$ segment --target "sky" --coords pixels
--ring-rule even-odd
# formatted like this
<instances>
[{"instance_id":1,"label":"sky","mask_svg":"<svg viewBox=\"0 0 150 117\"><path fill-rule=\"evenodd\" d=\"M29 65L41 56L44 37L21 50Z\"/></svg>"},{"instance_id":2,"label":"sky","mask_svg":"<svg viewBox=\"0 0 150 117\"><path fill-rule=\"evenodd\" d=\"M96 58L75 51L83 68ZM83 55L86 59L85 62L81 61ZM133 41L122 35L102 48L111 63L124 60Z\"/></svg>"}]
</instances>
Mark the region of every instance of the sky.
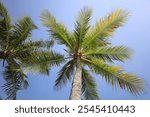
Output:
<instances>
[{"instance_id":1,"label":"sky","mask_svg":"<svg viewBox=\"0 0 150 117\"><path fill-rule=\"evenodd\" d=\"M38 26L38 30L33 31L31 39L35 40L42 39L50 39L49 35L46 30L46 29L42 24L40 20L40 16L42 11L46 9L50 11L56 18L59 22L63 22L67 26L68 30L72 31L74 26L74 22L77 15L81 8L87 6L93 9L93 13L91 21L91 25L101 18L105 17L109 13L116 9L122 8L130 12L130 15L127 22L124 26L116 30L115 35L111 38L113 45L123 45L128 47L133 50L134 55L131 59L124 63L116 63L123 67L127 71L136 74L145 80L146 91L139 96L132 96L128 91L118 89L114 89L103 81L100 76L95 76L98 87L98 91L101 99L106 100L145 100L150 99L150 72L149 68L150 64L149 59L150 61L150 21L150 0L0 0L7 8L12 19L12 23L15 23L19 19L24 16L30 16L33 20L34 23ZM18 92L17 97L18 100L67 100L69 96L71 87L71 83L69 81L65 87L59 91L55 91L53 86L58 72L60 67L59 68L55 67L50 72L50 76L32 73L28 73L29 88L26 90L22 90ZM4 82L2 75L0 75L0 86L2 86ZM62 52L62 48L57 47L56 50ZM3 69L0 65L0 73L2 73ZM3 92L4 91L0 90L0 95L3 96Z\"/></svg>"}]
</instances>

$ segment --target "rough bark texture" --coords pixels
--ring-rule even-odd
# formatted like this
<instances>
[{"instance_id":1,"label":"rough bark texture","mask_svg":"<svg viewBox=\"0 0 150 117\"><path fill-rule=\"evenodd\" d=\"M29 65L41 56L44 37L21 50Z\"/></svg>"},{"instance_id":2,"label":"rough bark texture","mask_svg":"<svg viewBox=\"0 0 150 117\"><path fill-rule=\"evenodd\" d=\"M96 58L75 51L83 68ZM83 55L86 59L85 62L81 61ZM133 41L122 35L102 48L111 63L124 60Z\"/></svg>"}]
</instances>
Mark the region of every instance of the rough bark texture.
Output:
<instances>
[{"instance_id":1,"label":"rough bark texture","mask_svg":"<svg viewBox=\"0 0 150 117\"><path fill-rule=\"evenodd\" d=\"M72 83L72 87L70 95L70 98L68 99L73 100L81 100L81 96L82 92L81 90L82 86L82 77L81 79L82 75L82 66L79 59L77 61L77 65L75 75Z\"/></svg>"}]
</instances>

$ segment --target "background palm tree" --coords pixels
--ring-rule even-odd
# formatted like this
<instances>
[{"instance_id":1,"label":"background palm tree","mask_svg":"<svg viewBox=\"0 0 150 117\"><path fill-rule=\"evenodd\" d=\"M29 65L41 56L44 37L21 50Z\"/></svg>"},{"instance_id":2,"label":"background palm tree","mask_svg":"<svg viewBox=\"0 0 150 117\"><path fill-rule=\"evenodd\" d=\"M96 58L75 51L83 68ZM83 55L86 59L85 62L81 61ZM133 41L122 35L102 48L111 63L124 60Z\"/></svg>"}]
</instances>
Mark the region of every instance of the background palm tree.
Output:
<instances>
[{"instance_id":1,"label":"background palm tree","mask_svg":"<svg viewBox=\"0 0 150 117\"><path fill-rule=\"evenodd\" d=\"M122 89L127 89L131 93L136 95L141 93L144 88L144 84L142 79L137 76L133 74L128 73L119 66L115 66L114 63L115 61L119 61L123 62L130 58L131 54L130 50L126 47L122 46L113 46L109 38L113 35L116 29L123 25L127 18L128 14L127 12L121 9L113 12L106 17L97 21L95 25L91 27L89 22L92 14L92 10L88 7L84 7L80 12L76 20L75 24L75 28L73 32L69 32L65 26L61 23L57 22L54 16L48 11L44 11L41 16L41 19L43 23L48 29L49 32L59 45L65 45L64 51L66 52L65 58L65 62L66 62L59 72L58 71L58 76L55 82L55 88L58 89L65 85L67 81L72 79L72 87L69 99L99 99L99 95L98 95L96 82L91 73L95 73L102 76L105 81L114 87L118 87Z\"/></svg>"},{"instance_id":2,"label":"background palm tree","mask_svg":"<svg viewBox=\"0 0 150 117\"><path fill-rule=\"evenodd\" d=\"M3 87L4 92L6 93L7 97L6 99L16 99L16 95L17 91L21 89L25 89L28 87L27 76L24 72L26 69L31 70L31 69L27 69L32 67L32 71L33 70L42 73L49 73L49 67L50 67L46 62L46 60L56 59L56 60L63 57L50 51L45 50L49 48L53 45L53 40L49 41L44 41L40 40L38 41L34 41L34 42L30 40L32 30L37 29L37 26L32 22L31 18L26 16L26 17L21 18L18 22L12 25L10 17L7 10L1 2L0 4L0 8L1 14L4 18L0 22L0 60L2 64L3 62L3 67L5 67L5 71L3 72L3 76L6 82ZM58 62L52 61L53 64L58 64Z\"/></svg>"}]
</instances>

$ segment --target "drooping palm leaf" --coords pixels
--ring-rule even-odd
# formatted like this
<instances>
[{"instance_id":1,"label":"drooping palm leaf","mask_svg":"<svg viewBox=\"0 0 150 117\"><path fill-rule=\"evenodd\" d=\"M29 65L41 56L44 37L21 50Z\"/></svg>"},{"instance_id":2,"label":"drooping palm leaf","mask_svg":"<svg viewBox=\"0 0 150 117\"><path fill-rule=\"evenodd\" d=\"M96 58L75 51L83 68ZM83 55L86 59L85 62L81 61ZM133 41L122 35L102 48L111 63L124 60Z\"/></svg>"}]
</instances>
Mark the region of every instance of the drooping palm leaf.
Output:
<instances>
[{"instance_id":1,"label":"drooping palm leaf","mask_svg":"<svg viewBox=\"0 0 150 117\"><path fill-rule=\"evenodd\" d=\"M6 100L7 99L11 99L15 100L16 99L16 95L18 94L16 94L18 90L25 89L28 87L28 83L26 79L26 76L21 69L17 64L8 64L10 65L6 66L5 71L3 74L4 78L6 82L3 86L3 89L7 96Z\"/></svg>"},{"instance_id":2,"label":"drooping palm leaf","mask_svg":"<svg viewBox=\"0 0 150 117\"><path fill-rule=\"evenodd\" d=\"M25 67L26 70L36 71L37 72L49 74L49 69L53 66L58 65L63 62L64 62L64 56L60 54L50 51L38 51L38 53L33 53L35 54L30 57L24 59L24 61L22 58L22 66Z\"/></svg>"},{"instance_id":3,"label":"drooping palm leaf","mask_svg":"<svg viewBox=\"0 0 150 117\"><path fill-rule=\"evenodd\" d=\"M57 79L56 77L55 85L55 89L59 89L64 85L66 84L67 80L71 80L72 76L74 72L75 66L76 65L74 61L75 60L71 60L65 64L60 71L59 71Z\"/></svg>"},{"instance_id":4,"label":"drooping palm leaf","mask_svg":"<svg viewBox=\"0 0 150 117\"><path fill-rule=\"evenodd\" d=\"M111 85L116 87L117 86L121 88L122 89L126 89L133 94L137 95L141 93L144 89L144 84L143 80L138 77L138 76L124 72L120 67L116 66L107 65L104 61L100 60L85 60L89 65L92 70L98 74L99 74L105 79L107 83L111 84Z\"/></svg>"},{"instance_id":5,"label":"drooping palm leaf","mask_svg":"<svg viewBox=\"0 0 150 117\"><path fill-rule=\"evenodd\" d=\"M82 71L82 94L84 99L89 100L98 100L99 98L99 96L97 90L96 81L95 83L94 79L89 72L89 71L83 68Z\"/></svg>"},{"instance_id":6,"label":"drooping palm leaf","mask_svg":"<svg viewBox=\"0 0 150 117\"><path fill-rule=\"evenodd\" d=\"M22 44L21 44L16 48L15 49L13 52L13 56L14 56L18 59L24 59L30 56L33 56L32 54L34 54L34 52L37 52L42 50L45 51L43 50L48 49L53 46L54 42L53 40L48 41L44 41L40 40L38 41L34 41L26 42ZM29 57L31 58L33 57Z\"/></svg>"}]
</instances>

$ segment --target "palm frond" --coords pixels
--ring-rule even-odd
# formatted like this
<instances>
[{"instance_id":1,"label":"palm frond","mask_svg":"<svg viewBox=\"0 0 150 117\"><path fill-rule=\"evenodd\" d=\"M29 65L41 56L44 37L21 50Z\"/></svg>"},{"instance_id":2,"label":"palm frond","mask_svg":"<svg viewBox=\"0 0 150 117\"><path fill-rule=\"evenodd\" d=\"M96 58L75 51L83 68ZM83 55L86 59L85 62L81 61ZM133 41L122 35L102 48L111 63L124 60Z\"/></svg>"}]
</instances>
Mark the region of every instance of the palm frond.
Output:
<instances>
[{"instance_id":1,"label":"palm frond","mask_svg":"<svg viewBox=\"0 0 150 117\"><path fill-rule=\"evenodd\" d=\"M50 46L51 48L54 44L54 41L52 40L48 41L40 40L38 41L34 41L26 42L22 44L21 44L16 48L15 49L13 52L13 56L21 58L19 57L21 57L25 58L31 55L36 51L36 52L39 51L46 49L50 49Z\"/></svg>"},{"instance_id":2,"label":"palm frond","mask_svg":"<svg viewBox=\"0 0 150 117\"><path fill-rule=\"evenodd\" d=\"M85 55L89 57L94 57L98 59L101 59L105 61L113 62L115 60L124 62L122 61L124 61L130 58L131 56L131 50L126 47L122 46L117 46L113 47L105 47L99 48L96 50L91 50L86 52Z\"/></svg>"},{"instance_id":3,"label":"palm frond","mask_svg":"<svg viewBox=\"0 0 150 117\"><path fill-rule=\"evenodd\" d=\"M40 17L43 24L45 26L49 28L52 28L56 26L56 20L54 16L47 10L44 10L41 15L41 17Z\"/></svg>"},{"instance_id":4,"label":"palm frond","mask_svg":"<svg viewBox=\"0 0 150 117\"><path fill-rule=\"evenodd\" d=\"M89 100L98 100L99 98L99 96L97 90L96 81L95 83L94 79L89 72L89 71L83 68L82 71L82 94L84 99Z\"/></svg>"},{"instance_id":5,"label":"palm frond","mask_svg":"<svg viewBox=\"0 0 150 117\"><path fill-rule=\"evenodd\" d=\"M37 29L37 26L32 22L31 18L26 16L27 17L23 17L23 18L19 20L19 22L14 25L13 28L12 32L13 32L11 39L11 40L13 47L17 47L18 46L27 39L31 36L31 32L35 29Z\"/></svg>"},{"instance_id":6,"label":"palm frond","mask_svg":"<svg viewBox=\"0 0 150 117\"><path fill-rule=\"evenodd\" d=\"M54 45L54 40L49 40L51 41L45 40L40 40L36 41L33 41L27 42L22 45L23 46L27 48L30 48L28 47L33 48L47 48L48 49Z\"/></svg>"},{"instance_id":7,"label":"palm frond","mask_svg":"<svg viewBox=\"0 0 150 117\"><path fill-rule=\"evenodd\" d=\"M78 46L76 38L74 32L70 32L69 35L69 40L71 41L69 41L72 46L72 47L69 51L75 52L77 50Z\"/></svg>"},{"instance_id":8,"label":"palm frond","mask_svg":"<svg viewBox=\"0 0 150 117\"><path fill-rule=\"evenodd\" d=\"M80 45L82 41L85 37L87 32L88 32L90 26L89 23L92 13L92 9L88 8L89 7L84 7L80 12L76 20L74 33L76 38L78 47L80 47Z\"/></svg>"},{"instance_id":9,"label":"palm frond","mask_svg":"<svg viewBox=\"0 0 150 117\"><path fill-rule=\"evenodd\" d=\"M3 86L3 89L6 94L7 98L5 99L9 99L14 100L16 99L17 91L25 88L25 90L28 86L29 85L27 81L26 76L18 65L14 64L9 64L8 67L7 65L3 74L4 78L6 82Z\"/></svg>"},{"instance_id":10,"label":"palm frond","mask_svg":"<svg viewBox=\"0 0 150 117\"><path fill-rule=\"evenodd\" d=\"M9 39L9 31L11 27L11 21L7 10L1 2L0 3L0 9L1 15L4 19L1 21L0 22L0 44L1 42L0 46L5 47L6 47L6 43L8 43Z\"/></svg>"},{"instance_id":11,"label":"palm frond","mask_svg":"<svg viewBox=\"0 0 150 117\"><path fill-rule=\"evenodd\" d=\"M0 20L0 28L1 30L0 31L4 30L2 31L8 31L10 29L11 25L9 24L11 24L10 17L7 10L1 2L0 3L0 8L1 16L5 17L4 18L1 22Z\"/></svg>"},{"instance_id":12,"label":"palm frond","mask_svg":"<svg viewBox=\"0 0 150 117\"><path fill-rule=\"evenodd\" d=\"M70 42L72 40L70 40L68 32L65 26L61 23L57 23L55 17L48 11L46 10L42 12L41 18L42 22L45 26L49 28L49 30L48 30L51 34L58 42L60 44L65 44L68 48L72 48L72 46Z\"/></svg>"},{"instance_id":13,"label":"palm frond","mask_svg":"<svg viewBox=\"0 0 150 117\"><path fill-rule=\"evenodd\" d=\"M121 9L119 10L117 10L113 12L108 16L106 18L102 19L96 23L94 27L90 30L83 42L82 44L83 48L87 48L85 47L89 46L90 43L95 43L99 41L103 44L107 43L109 37L112 36L115 31L115 29L123 25L127 18L128 14L127 12Z\"/></svg>"},{"instance_id":14,"label":"palm frond","mask_svg":"<svg viewBox=\"0 0 150 117\"><path fill-rule=\"evenodd\" d=\"M63 55L50 51L42 51L40 52L41 51L33 53L33 55L27 58L21 59L22 65L25 69L26 70L28 71L29 70L37 72L49 74L49 69L53 66L58 65L63 62L65 61L63 60L65 60Z\"/></svg>"},{"instance_id":15,"label":"palm frond","mask_svg":"<svg viewBox=\"0 0 150 117\"><path fill-rule=\"evenodd\" d=\"M58 73L58 76L55 81L55 87L53 88L58 89L59 89L68 82L67 81L67 80L71 80L72 76L74 72L75 66L76 65L74 61L75 60L71 60L67 62L61 69Z\"/></svg>"},{"instance_id":16,"label":"palm frond","mask_svg":"<svg viewBox=\"0 0 150 117\"><path fill-rule=\"evenodd\" d=\"M119 87L122 89L126 89L131 93L135 95L139 95L142 91L143 93L144 87L144 81L137 76L136 76L132 74L127 73L122 70L121 67L116 66L112 66L108 65L103 61L102 60L98 60L94 59L96 60L85 60L86 63L90 65L89 66L92 70L94 72L101 75L106 81L106 82L110 84L114 87L118 86Z\"/></svg>"}]
</instances>

